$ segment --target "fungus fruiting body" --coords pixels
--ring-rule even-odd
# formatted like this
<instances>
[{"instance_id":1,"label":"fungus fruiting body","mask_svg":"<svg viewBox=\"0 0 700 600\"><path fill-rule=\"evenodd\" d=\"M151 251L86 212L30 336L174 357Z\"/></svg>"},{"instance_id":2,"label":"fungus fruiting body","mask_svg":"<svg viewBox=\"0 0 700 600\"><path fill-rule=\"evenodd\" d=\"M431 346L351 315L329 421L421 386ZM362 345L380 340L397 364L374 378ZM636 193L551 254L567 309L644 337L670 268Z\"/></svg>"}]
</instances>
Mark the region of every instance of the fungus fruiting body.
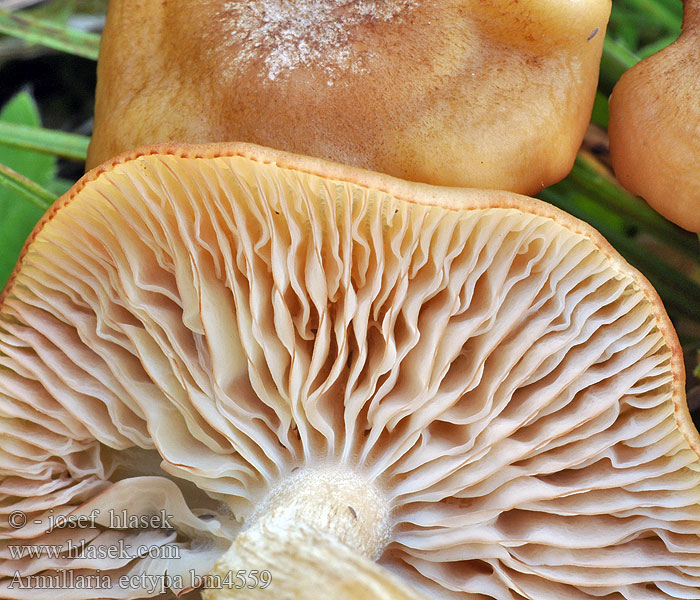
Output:
<instances>
[{"instance_id":1,"label":"fungus fruiting body","mask_svg":"<svg viewBox=\"0 0 700 600\"><path fill-rule=\"evenodd\" d=\"M700 587L700 441L684 404L682 351L653 288L590 227L543 203L507 192L439 188L244 144L203 146L161 146L122 157L90 173L57 203L35 232L0 300L0 463L2 471L0 597L21 600L163 597L200 587L203 575L230 577L243 570L246 589L211 585L204 598L410 598L422 594L432 599L696 598ZM28 589L21 584L56 574L100 577L100 589ZM39 558L21 550L42 544L59 550ZM102 557L98 549L129 546L131 553ZM137 527L124 527L112 515L137 518ZM57 516L82 524L78 527L55 526ZM23 525L9 519L19 511L27 517Z\"/></svg>"},{"instance_id":2,"label":"fungus fruiting body","mask_svg":"<svg viewBox=\"0 0 700 600\"><path fill-rule=\"evenodd\" d=\"M610 0L541 0L526 2L467 0L291 0L143 2L139 0L111 0L100 52L94 133L88 159L90 167L137 146L158 142L250 142L370 169L406 179L430 183L534 193L564 177L570 169L590 118Z\"/></svg>"},{"instance_id":3,"label":"fungus fruiting body","mask_svg":"<svg viewBox=\"0 0 700 600\"><path fill-rule=\"evenodd\" d=\"M700 54L700 3L696 0L685 0L683 30L678 40L663 50L640 62L624 74L614 89L610 101L610 122L609 127L610 149L616 176L625 187L644 198L651 206L670 220L691 231L700 232L700 175L698 169L700 162Z\"/></svg>"}]
</instances>

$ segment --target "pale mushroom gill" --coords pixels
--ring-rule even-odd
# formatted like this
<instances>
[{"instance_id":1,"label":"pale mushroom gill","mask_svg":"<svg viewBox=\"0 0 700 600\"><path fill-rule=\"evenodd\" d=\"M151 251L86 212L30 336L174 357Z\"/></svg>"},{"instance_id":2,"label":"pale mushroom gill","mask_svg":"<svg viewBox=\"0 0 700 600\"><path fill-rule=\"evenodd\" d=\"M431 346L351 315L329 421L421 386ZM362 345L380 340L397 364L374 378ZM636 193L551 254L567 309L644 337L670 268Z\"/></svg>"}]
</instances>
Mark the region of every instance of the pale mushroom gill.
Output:
<instances>
[{"instance_id":1,"label":"pale mushroom gill","mask_svg":"<svg viewBox=\"0 0 700 600\"><path fill-rule=\"evenodd\" d=\"M95 590L20 590L13 578L61 569L108 575L111 587L99 593L112 599L157 595L158 590L118 586L119 577L143 573L170 576L207 573L261 501L292 473L335 470L352 473L380 491L391 507L391 536L378 561L432 598L700 598L700 459L676 424L683 402L673 336L649 289L591 231L536 202L501 192L440 192L350 170L348 181L322 176L326 163L295 161L294 157L235 146L207 159L159 153L125 160L79 186L36 235L5 294L0 315L1 512L25 511L30 523L15 530L1 519L0 594L8 598L93 599ZM133 546L178 548L179 557L81 558L12 558L10 544L68 544L68 539L85 539L88 546L110 546L123 539ZM109 513L123 510L147 516L166 510L172 528L110 529ZM96 529L46 529L50 514L99 512Z\"/></svg>"}]
</instances>

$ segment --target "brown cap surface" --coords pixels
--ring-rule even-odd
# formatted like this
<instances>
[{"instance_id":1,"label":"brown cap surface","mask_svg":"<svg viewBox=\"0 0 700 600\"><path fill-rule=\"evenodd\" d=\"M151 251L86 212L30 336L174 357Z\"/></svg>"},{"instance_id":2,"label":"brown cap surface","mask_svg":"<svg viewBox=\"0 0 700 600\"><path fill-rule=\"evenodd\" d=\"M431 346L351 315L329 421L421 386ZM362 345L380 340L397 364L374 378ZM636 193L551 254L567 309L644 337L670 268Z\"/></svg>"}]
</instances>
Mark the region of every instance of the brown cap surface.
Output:
<instances>
[{"instance_id":1,"label":"brown cap surface","mask_svg":"<svg viewBox=\"0 0 700 600\"><path fill-rule=\"evenodd\" d=\"M362 167L411 180L443 185L509 190L533 194L566 176L588 125L597 82L600 57L611 0L541 0L525 2L469 0L254 0L249 2L173 0L168 1L111 0L99 60L95 128L88 161L89 167L141 145L157 142L249 142Z\"/></svg>"},{"instance_id":2,"label":"brown cap surface","mask_svg":"<svg viewBox=\"0 0 700 600\"><path fill-rule=\"evenodd\" d=\"M270 569L271 580L265 589L210 591L208 598L356 599L355 588L382 598L414 589L433 599L514 598L692 598L700 587L700 445L685 405L681 349L655 292L592 228L543 203L510 193L433 187L244 144L150 147L92 171L58 202L35 232L0 300L0 506L0 598L39 600L146 597L150 576L174 592L198 585L188 576L246 571ZM41 588L28 578L55 575L56 568L75 577L100 576L89 589ZM13 555L39 543L65 549L59 556ZM59 514L83 518L82 527L50 527ZM101 557L100 549L128 544L133 553ZM125 514L154 523L123 529ZM28 518L24 527L10 517L19 511ZM337 590L312 584L315 576ZM68 553L83 541L87 551Z\"/></svg>"}]
</instances>

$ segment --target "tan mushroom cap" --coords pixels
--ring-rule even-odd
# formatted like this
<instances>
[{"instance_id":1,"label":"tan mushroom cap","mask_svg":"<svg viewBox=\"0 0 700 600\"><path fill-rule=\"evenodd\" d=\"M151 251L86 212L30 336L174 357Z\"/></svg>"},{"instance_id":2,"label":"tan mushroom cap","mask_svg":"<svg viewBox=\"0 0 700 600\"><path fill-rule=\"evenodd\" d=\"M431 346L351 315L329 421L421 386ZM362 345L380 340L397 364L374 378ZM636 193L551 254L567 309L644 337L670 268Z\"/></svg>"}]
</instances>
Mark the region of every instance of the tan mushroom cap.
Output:
<instances>
[{"instance_id":1,"label":"tan mushroom cap","mask_svg":"<svg viewBox=\"0 0 700 600\"><path fill-rule=\"evenodd\" d=\"M173 1L111 0L100 52L94 134L88 158L89 168L140 145L158 142L225 142L240 140L374 170L410 180L442 185L510 190L531 195L564 177L570 170L589 121L598 78L599 63L611 0L538 0L525 2L469 0L333 0Z\"/></svg>"},{"instance_id":2,"label":"tan mushroom cap","mask_svg":"<svg viewBox=\"0 0 700 600\"><path fill-rule=\"evenodd\" d=\"M684 4L683 34L673 44L639 63L624 74L614 89L610 101L610 116L609 131L611 155L616 176L627 189L641 196L656 210L670 220L690 231L700 232L700 95L700 1L686 0Z\"/></svg>"},{"instance_id":3,"label":"tan mushroom cap","mask_svg":"<svg viewBox=\"0 0 700 600\"><path fill-rule=\"evenodd\" d=\"M153 581L172 595L197 584L190 574L218 576L268 570L272 580L266 589L236 590L214 585L205 598L409 598L421 594L434 599L699 598L700 591L700 441L686 410L681 350L656 293L592 228L539 201L505 192L438 188L243 144L201 146L173 145L142 150L94 170L59 201L35 232L0 300L0 513L0 597L21 600L154 597ZM73 577L97 577L90 589L40 588L57 570ZM123 512L137 519L165 515L161 523L123 529L109 519ZM95 518L94 527L50 528L52 517ZM59 556L16 556L17 549L52 543ZM28 517L26 526L13 528L9 516L20 509ZM131 551L105 559L98 551L122 545ZM82 539L85 554L69 553Z\"/></svg>"}]
</instances>

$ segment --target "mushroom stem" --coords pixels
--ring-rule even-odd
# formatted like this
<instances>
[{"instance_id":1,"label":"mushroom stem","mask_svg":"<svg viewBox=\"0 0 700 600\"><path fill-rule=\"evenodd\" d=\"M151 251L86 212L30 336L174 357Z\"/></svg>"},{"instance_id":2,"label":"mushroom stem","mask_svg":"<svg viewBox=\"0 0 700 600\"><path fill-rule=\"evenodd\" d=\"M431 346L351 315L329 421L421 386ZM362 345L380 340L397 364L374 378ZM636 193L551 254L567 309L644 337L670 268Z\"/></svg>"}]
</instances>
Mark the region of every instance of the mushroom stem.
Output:
<instances>
[{"instance_id":1,"label":"mushroom stem","mask_svg":"<svg viewBox=\"0 0 700 600\"><path fill-rule=\"evenodd\" d=\"M237 538L227 553L219 560L210 576L211 587L204 595L205 600L218 600L267 596L282 600L288 598L332 598L336 600L358 598L416 598L415 592L386 570L374 563L382 554L390 538L390 505L375 486L354 473L321 470L303 472L293 475L272 491L248 520L249 525ZM239 572L245 579L250 573L269 571L269 585L264 589L251 578L246 579L246 587L237 590L235 577ZM217 585L228 580L233 586Z\"/></svg>"},{"instance_id":2,"label":"mushroom stem","mask_svg":"<svg viewBox=\"0 0 700 600\"><path fill-rule=\"evenodd\" d=\"M273 598L277 600L364 600L368 598L379 600L420 600L421 596L390 572L326 533L303 522L287 522L282 529L278 524L265 521L239 536L226 554L220 559L211 575L212 582L203 595L203 600L218 600L258 598ZM269 587L254 586L250 576L256 570L259 578L261 571L269 571ZM237 589L215 582L226 582L226 577L237 586L235 576L239 572L245 579L246 587Z\"/></svg>"}]
</instances>

